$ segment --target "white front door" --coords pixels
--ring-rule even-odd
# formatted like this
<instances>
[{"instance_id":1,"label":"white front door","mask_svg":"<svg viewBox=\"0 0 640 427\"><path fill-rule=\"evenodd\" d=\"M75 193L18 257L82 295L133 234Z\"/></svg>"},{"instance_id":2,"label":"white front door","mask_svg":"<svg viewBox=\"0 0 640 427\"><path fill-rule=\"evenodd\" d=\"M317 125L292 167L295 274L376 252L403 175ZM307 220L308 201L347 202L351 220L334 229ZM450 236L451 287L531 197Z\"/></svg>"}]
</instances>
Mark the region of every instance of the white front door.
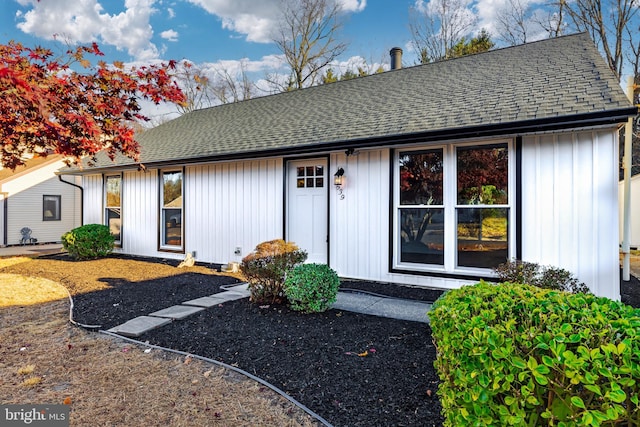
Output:
<instances>
[{"instance_id":1,"label":"white front door","mask_svg":"<svg viewBox=\"0 0 640 427\"><path fill-rule=\"evenodd\" d=\"M293 242L308 253L307 263L327 263L328 257L328 181L327 160L323 158L288 161L287 176L286 240Z\"/></svg>"}]
</instances>

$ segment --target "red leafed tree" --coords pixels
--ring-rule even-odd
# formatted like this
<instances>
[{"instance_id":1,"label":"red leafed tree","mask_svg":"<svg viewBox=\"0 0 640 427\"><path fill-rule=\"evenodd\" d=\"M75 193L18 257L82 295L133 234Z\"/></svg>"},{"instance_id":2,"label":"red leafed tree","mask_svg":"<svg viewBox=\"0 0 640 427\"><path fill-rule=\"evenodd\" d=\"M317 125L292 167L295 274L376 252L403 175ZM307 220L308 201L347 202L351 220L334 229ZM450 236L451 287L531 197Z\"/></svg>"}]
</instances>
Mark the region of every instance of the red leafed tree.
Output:
<instances>
[{"instance_id":1,"label":"red leafed tree","mask_svg":"<svg viewBox=\"0 0 640 427\"><path fill-rule=\"evenodd\" d=\"M147 99L155 103L166 102L181 104L185 102L185 97L173 78L176 62L131 68L125 68L122 63L107 64L101 60L94 66L87 57L103 56L97 45L81 46L67 52L63 57L55 57L51 50L38 47L30 48L13 41L0 46L0 140L3 166L13 168L24 163L25 155L29 153L45 155L53 153L65 155L76 163L83 157L93 158L97 152L104 150L112 160L118 152L137 160L139 148L134 138L133 122L150 120L141 113L140 99Z\"/></svg>"}]
</instances>

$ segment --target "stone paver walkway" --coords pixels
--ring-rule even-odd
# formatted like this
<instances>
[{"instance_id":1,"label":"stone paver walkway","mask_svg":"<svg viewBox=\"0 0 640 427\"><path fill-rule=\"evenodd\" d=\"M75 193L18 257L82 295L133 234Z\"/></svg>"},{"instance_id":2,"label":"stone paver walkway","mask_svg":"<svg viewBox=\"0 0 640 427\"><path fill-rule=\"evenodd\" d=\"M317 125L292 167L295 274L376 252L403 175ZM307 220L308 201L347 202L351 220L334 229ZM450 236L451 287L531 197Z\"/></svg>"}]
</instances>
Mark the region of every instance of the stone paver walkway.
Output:
<instances>
[{"instance_id":1,"label":"stone paver walkway","mask_svg":"<svg viewBox=\"0 0 640 427\"><path fill-rule=\"evenodd\" d=\"M111 332L128 337L137 337L151 330L165 325L171 322L186 318L192 314L215 307L226 302L249 297L250 293L247 284L232 286L223 292L191 300L151 313L146 316L140 316L107 330ZM331 308L390 318L428 323L428 312L431 308L431 304L419 301L397 299L370 295L365 293L338 292L337 300Z\"/></svg>"}]
</instances>

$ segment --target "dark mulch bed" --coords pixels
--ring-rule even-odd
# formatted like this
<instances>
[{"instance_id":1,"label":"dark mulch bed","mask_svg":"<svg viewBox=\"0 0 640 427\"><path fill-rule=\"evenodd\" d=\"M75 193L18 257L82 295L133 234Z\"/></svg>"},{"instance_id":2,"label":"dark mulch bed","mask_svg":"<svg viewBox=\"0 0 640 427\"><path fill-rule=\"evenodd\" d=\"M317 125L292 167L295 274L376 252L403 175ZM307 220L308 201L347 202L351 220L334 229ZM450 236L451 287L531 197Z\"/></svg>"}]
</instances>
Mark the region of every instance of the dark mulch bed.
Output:
<instances>
[{"instance_id":1,"label":"dark mulch bed","mask_svg":"<svg viewBox=\"0 0 640 427\"><path fill-rule=\"evenodd\" d=\"M153 331L139 338L150 343L215 359L240 368L269 382L287 393L335 426L442 426L441 407L436 394L438 379L433 365L436 355L429 326L421 323L390 319L334 310L319 314L303 315L281 306L256 306L245 299L220 305ZM236 279L224 276L209 276L185 272L180 275L141 283L113 282L108 290L75 296L74 320L87 324L98 324L106 329L136 317L188 300L222 291L226 285L237 283ZM400 298L434 301L442 291L360 281L343 281L342 290L363 291ZM622 282L622 301L640 308L640 284L635 277L631 282Z\"/></svg>"},{"instance_id":2,"label":"dark mulch bed","mask_svg":"<svg viewBox=\"0 0 640 427\"><path fill-rule=\"evenodd\" d=\"M223 286L230 286L240 283L237 279L225 276L213 276L186 272L177 276L142 282L133 283L123 280L116 279L107 281L111 289L81 294L74 297L74 320L85 325L100 326L100 329L106 330L139 316L143 316L156 311L194 299L223 291Z\"/></svg>"}]
</instances>

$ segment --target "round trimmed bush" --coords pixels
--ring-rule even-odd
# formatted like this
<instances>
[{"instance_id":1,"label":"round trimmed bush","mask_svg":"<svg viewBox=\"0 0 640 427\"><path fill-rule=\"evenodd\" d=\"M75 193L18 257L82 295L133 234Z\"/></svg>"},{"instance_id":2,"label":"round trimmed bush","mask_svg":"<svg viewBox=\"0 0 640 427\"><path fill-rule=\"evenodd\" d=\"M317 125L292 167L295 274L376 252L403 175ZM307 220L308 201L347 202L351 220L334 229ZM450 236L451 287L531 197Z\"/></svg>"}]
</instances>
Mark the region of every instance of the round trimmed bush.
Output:
<instances>
[{"instance_id":1,"label":"round trimmed bush","mask_svg":"<svg viewBox=\"0 0 640 427\"><path fill-rule=\"evenodd\" d=\"M63 246L73 258L82 260L108 256L112 252L114 245L114 238L109 229L106 225L96 224L89 224L75 228L61 236Z\"/></svg>"},{"instance_id":2,"label":"round trimmed bush","mask_svg":"<svg viewBox=\"0 0 640 427\"><path fill-rule=\"evenodd\" d=\"M326 311L336 300L338 290L340 283L337 273L325 264L315 264L311 263L297 266L287 275L284 286L284 291L292 309L297 311L301 311L307 313Z\"/></svg>"}]
</instances>

